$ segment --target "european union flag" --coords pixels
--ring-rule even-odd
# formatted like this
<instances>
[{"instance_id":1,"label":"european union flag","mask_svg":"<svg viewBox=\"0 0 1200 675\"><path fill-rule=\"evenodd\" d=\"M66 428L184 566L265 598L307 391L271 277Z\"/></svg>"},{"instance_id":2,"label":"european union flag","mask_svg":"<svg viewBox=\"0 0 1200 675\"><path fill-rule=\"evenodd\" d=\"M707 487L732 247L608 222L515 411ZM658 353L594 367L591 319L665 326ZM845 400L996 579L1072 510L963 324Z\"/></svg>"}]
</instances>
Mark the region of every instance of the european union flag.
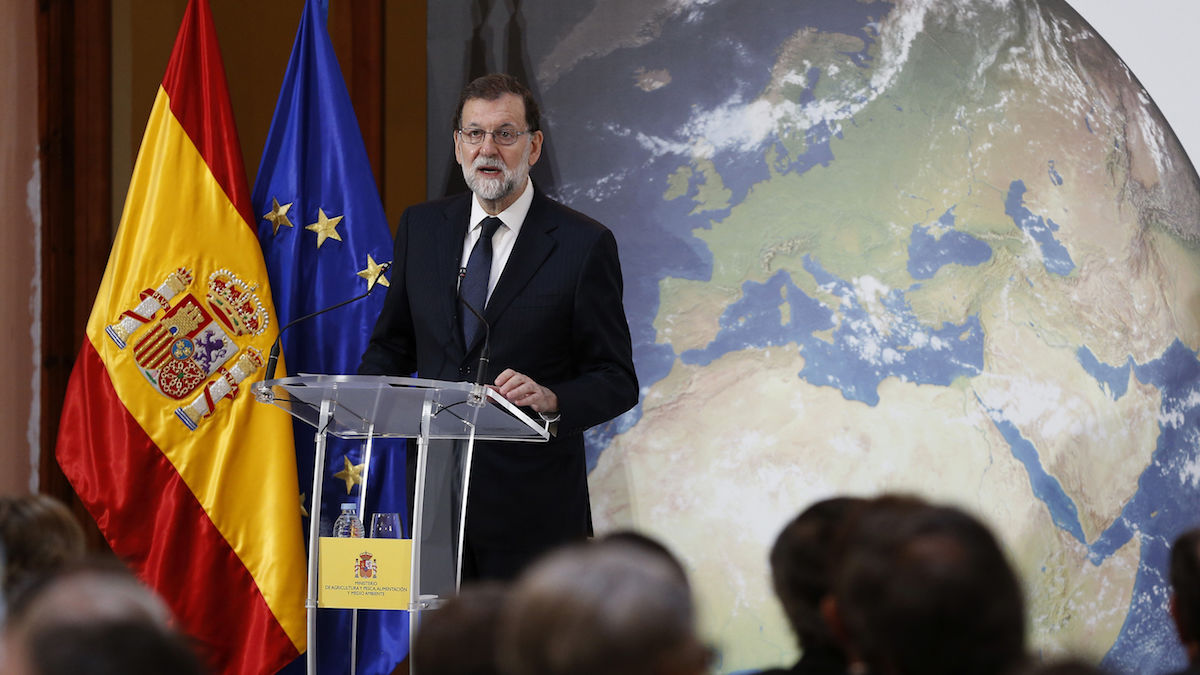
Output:
<instances>
[{"instance_id":1,"label":"european union flag","mask_svg":"<svg viewBox=\"0 0 1200 675\"><path fill-rule=\"evenodd\" d=\"M258 231L281 324L363 293L376 278L379 264L391 260L393 242L353 108L326 28L327 4L319 0L306 1L251 199L259 220ZM291 327L283 336L284 361L290 373L354 373L386 294L381 290L362 300ZM321 519L322 534L328 536L342 501L359 501L363 461L361 444L329 438L323 495L318 501L298 496L297 504ZM359 611L357 673L389 673L408 655L408 618L405 611ZM390 512L405 514L404 446L401 441L376 441L372 450L365 513ZM318 667L321 674L350 672L351 610L324 609L318 612ZM311 489L314 454L314 430L298 425L295 432L300 487ZM303 657L284 671L303 672Z\"/></svg>"}]
</instances>

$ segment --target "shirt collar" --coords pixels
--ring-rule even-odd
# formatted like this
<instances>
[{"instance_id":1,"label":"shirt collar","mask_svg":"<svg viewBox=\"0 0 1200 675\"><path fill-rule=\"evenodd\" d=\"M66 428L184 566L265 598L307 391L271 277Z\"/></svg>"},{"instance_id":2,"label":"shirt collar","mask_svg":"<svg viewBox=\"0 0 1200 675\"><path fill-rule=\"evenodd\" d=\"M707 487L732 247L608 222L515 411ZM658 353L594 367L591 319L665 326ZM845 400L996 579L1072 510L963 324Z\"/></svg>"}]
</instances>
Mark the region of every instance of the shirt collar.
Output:
<instances>
[{"instance_id":1,"label":"shirt collar","mask_svg":"<svg viewBox=\"0 0 1200 675\"><path fill-rule=\"evenodd\" d=\"M528 213L532 202L534 190L531 179L527 177L524 191L513 204L503 211L496 215L513 233L518 233ZM472 203L469 232L479 227L481 222L489 215L480 204L477 197L472 197Z\"/></svg>"}]
</instances>

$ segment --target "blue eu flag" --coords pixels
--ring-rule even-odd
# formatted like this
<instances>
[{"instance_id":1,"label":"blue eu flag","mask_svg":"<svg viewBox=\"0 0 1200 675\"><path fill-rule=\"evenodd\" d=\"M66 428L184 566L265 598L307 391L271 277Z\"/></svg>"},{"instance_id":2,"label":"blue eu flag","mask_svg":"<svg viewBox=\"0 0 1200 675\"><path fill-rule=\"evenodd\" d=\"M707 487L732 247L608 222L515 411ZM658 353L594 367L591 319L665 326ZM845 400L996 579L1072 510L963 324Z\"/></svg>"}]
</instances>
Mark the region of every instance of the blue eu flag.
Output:
<instances>
[{"instance_id":1,"label":"blue eu flag","mask_svg":"<svg viewBox=\"0 0 1200 675\"><path fill-rule=\"evenodd\" d=\"M325 25L327 6L322 0L307 0L277 104L252 195L261 243L281 324L363 293L373 283L387 285L387 278L377 274L380 264L391 260L393 242L353 108ZM386 289L379 289L365 299L296 325L283 334L283 358L290 373L354 374L384 300ZM297 507L320 519L322 534L327 536L343 502L359 500L364 457L361 443L329 439L323 493L316 501L310 495L298 496ZM404 611L362 611L358 613L358 674L390 673L408 654L408 616ZM372 449L364 522L369 526L372 512L406 513L403 441L376 441ZM318 613L318 666L321 673L350 673L351 610L322 609ZM314 455L314 429L298 423L295 433L300 489L311 492ZM303 672L303 657L284 671Z\"/></svg>"}]
</instances>

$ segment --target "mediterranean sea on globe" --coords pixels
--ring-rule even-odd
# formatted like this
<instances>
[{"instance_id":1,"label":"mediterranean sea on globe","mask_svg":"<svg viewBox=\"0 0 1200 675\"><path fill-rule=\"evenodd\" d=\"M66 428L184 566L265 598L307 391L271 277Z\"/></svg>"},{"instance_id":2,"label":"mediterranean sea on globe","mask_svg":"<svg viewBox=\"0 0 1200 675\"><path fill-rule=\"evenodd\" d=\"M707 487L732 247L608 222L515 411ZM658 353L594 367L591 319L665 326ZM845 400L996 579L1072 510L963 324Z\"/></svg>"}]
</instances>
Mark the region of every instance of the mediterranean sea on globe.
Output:
<instances>
[{"instance_id":1,"label":"mediterranean sea on globe","mask_svg":"<svg viewBox=\"0 0 1200 675\"><path fill-rule=\"evenodd\" d=\"M598 531L634 526L660 537L685 560L701 600L705 632L720 644L724 672L788 663L797 649L769 588L766 553L782 524L811 502L838 493L910 492L964 506L996 530L1025 583L1033 648L1043 655L1079 653L1119 672L1164 672L1184 661L1167 614L1166 554L1173 537L1200 520L1200 180L1159 111L1119 58L1065 2L1028 0L780 1L599 0L575 3L526 0L521 9L535 90L544 102L551 193L614 228L620 245L643 399L633 411L589 435L590 483Z\"/></svg>"}]
</instances>

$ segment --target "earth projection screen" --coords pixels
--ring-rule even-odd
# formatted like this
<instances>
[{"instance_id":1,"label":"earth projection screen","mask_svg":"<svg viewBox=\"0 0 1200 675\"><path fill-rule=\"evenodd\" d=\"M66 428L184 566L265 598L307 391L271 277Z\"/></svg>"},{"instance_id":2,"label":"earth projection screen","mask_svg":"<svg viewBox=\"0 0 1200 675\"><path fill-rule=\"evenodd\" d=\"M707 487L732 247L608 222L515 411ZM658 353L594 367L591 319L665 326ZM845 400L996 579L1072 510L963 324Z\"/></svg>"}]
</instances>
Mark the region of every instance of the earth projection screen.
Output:
<instances>
[{"instance_id":1,"label":"earth projection screen","mask_svg":"<svg viewBox=\"0 0 1200 675\"><path fill-rule=\"evenodd\" d=\"M1120 672L1164 672L1184 662L1166 612L1166 553L1173 538L1200 516L1200 190L1196 172L1155 105L1112 49L1062 0L714 1L523 0L514 11L508 3L429 3L432 183L446 176L453 99L477 62L522 76L542 103L547 141L534 186L613 228L619 242L642 397L634 411L589 435L590 484L597 530L634 526L661 538L685 560L701 600L706 632L721 645L722 673L788 663L796 648L769 589L766 552L782 524L807 504L838 493L911 492L962 506L984 518L1001 537L1026 586L1032 644L1043 654L1078 652Z\"/></svg>"}]
</instances>

